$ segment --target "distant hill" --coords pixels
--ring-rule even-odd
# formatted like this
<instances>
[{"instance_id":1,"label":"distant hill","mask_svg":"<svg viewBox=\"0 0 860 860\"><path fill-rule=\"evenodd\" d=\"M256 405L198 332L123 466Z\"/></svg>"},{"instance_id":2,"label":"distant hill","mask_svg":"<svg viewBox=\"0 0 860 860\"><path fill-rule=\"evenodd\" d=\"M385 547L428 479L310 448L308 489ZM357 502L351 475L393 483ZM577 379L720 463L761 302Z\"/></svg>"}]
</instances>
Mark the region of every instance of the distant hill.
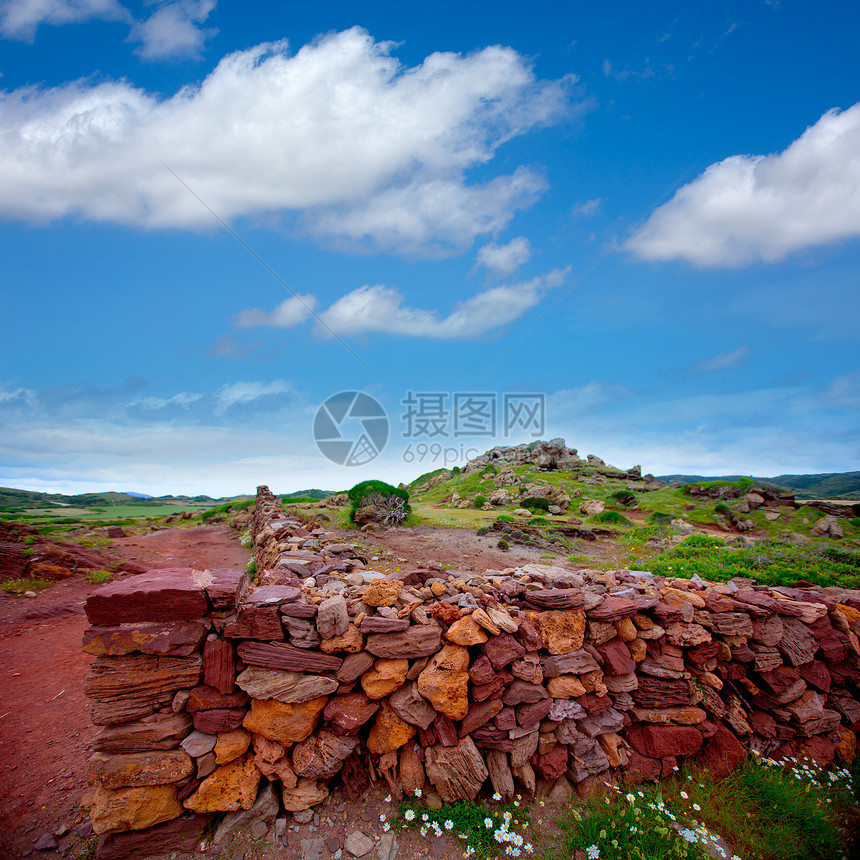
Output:
<instances>
[{"instance_id":1,"label":"distant hill","mask_svg":"<svg viewBox=\"0 0 860 860\"><path fill-rule=\"evenodd\" d=\"M326 491L319 489L306 489L281 495L280 498L292 498L297 497L318 499L321 500L329 497L335 494L338 491Z\"/></svg>"},{"instance_id":2,"label":"distant hill","mask_svg":"<svg viewBox=\"0 0 860 860\"><path fill-rule=\"evenodd\" d=\"M83 507L98 507L128 504L158 506L175 502L186 504L198 503L210 505L222 504L231 501L243 501L254 497L250 495L243 495L218 499L203 495L193 497L166 495L155 498L144 494L132 492L113 492L91 493L68 495L56 493L45 493L5 487L0 487L0 512L13 512L28 509L37 509L54 508L60 506Z\"/></svg>"},{"instance_id":3,"label":"distant hill","mask_svg":"<svg viewBox=\"0 0 860 860\"><path fill-rule=\"evenodd\" d=\"M793 492L798 498L809 499L822 499L860 501L860 472L853 472L813 474L785 474L773 477L759 477L751 476L753 481L762 485ZM715 476L685 475L667 475L658 477L667 483L678 482L683 484L703 481L722 481L731 482L747 476L737 475Z\"/></svg>"}]
</instances>

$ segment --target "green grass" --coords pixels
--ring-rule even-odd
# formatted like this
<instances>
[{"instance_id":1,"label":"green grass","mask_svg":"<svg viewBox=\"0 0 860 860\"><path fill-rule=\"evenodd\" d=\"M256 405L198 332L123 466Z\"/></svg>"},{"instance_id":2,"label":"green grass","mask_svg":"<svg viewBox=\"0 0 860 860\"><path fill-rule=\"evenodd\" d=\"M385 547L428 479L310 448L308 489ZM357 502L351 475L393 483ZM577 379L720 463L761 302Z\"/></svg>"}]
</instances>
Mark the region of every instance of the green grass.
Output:
<instances>
[{"instance_id":1,"label":"green grass","mask_svg":"<svg viewBox=\"0 0 860 860\"><path fill-rule=\"evenodd\" d=\"M827 544L799 544L782 541L761 541L752 547L740 549L725 545L721 540L701 535L691 535L676 547L657 554L638 558L637 564L644 565L656 575L676 576L688 578L697 573L703 579L726 581L735 577L746 577L763 584L788 585L800 580L823 586L834 585L849 588L860 587L860 551L840 548Z\"/></svg>"},{"instance_id":2,"label":"green grass","mask_svg":"<svg viewBox=\"0 0 860 860\"><path fill-rule=\"evenodd\" d=\"M592 516L590 521L596 523L614 525L618 525L624 527L629 527L634 525L632 521L616 511L609 510Z\"/></svg>"},{"instance_id":3,"label":"green grass","mask_svg":"<svg viewBox=\"0 0 860 860\"><path fill-rule=\"evenodd\" d=\"M417 829L425 839L449 835L462 843L462 857L493 858L504 854L503 846L517 850L514 856L527 857L532 853L532 846L529 841L529 808L521 805L519 797L513 804L488 807L474 801L460 800L443 805L436 811L413 799L406 799L400 802L394 823L404 829ZM381 814L380 819L385 827L386 818Z\"/></svg>"},{"instance_id":4,"label":"green grass","mask_svg":"<svg viewBox=\"0 0 860 860\"><path fill-rule=\"evenodd\" d=\"M20 596L26 591L32 591L36 592L50 587L53 583L47 580L32 578L19 578L0 582L0 591L16 596Z\"/></svg>"},{"instance_id":5,"label":"green grass","mask_svg":"<svg viewBox=\"0 0 860 860\"><path fill-rule=\"evenodd\" d=\"M851 835L860 819L852 774L845 769L824 771L804 763L793 770L774 762L751 758L738 770L718 783L705 771L684 768L678 776L658 786L618 791L606 798L595 798L563 811L558 823L565 835L559 847L548 846L543 853L548 858L573 858L576 852L587 852L590 847L601 860L675 860L679 858L705 858L704 848L720 837L730 846L730 854L749 860L832 860L854 856Z\"/></svg>"},{"instance_id":6,"label":"green grass","mask_svg":"<svg viewBox=\"0 0 860 860\"><path fill-rule=\"evenodd\" d=\"M112 579L113 573L110 571L102 569L92 569L87 574L85 578L88 583L95 584L100 584L108 582Z\"/></svg>"}]
</instances>

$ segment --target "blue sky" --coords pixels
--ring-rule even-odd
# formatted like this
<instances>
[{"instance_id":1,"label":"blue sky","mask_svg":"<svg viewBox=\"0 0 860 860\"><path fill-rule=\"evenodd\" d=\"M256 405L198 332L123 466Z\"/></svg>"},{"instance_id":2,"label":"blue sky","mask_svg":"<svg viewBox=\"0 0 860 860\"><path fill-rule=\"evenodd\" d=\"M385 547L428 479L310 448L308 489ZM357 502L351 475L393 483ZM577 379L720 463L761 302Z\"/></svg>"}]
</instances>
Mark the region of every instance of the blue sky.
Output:
<instances>
[{"instance_id":1,"label":"blue sky","mask_svg":"<svg viewBox=\"0 0 860 860\"><path fill-rule=\"evenodd\" d=\"M117 0L0 0L0 333L0 484L39 490L233 494L267 483L278 492L313 486L336 489L373 476L399 481L497 445L561 436L580 451L653 472L773 474L859 470L860 79L856 64L860 17L855 5L780 2L672 3L403 3L242 4L210 0L134 3ZM365 391L381 403L390 420L387 445L365 465L340 466L321 455L311 433L321 403L340 391ZM511 403L542 403L543 426L504 425L506 395ZM437 418L408 435L409 396ZM345 441L356 441L366 425L352 417L338 427Z\"/></svg>"}]
</instances>

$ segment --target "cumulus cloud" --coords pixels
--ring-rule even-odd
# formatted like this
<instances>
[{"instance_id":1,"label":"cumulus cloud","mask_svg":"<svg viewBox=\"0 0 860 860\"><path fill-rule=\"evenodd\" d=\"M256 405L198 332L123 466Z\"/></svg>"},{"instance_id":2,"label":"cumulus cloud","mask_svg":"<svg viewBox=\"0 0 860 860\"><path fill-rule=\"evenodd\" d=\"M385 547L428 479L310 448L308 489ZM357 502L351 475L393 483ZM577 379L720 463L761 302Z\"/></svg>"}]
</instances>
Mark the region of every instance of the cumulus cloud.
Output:
<instances>
[{"instance_id":1,"label":"cumulus cloud","mask_svg":"<svg viewBox=\"0 0 860 860\"><path fill-rule=\"evenodd\" d=\"M698 372L713 372L733 369L742 366L747 360L751 353L749 346L744 344L731 351L718 354L710 358L703 358L694 365L694 370Z\"/></svg>"},{"instance_id":2,"label":"cumulus cloud","mask_svg":"<svg viewBox=\"0 0 860 860\"><path fill-rule=\"evenodd\" d=\"M491 243L479 249L477 255L478 264L505 274L509 274L529 260L531 256L531 245L526 237L516 237L506 244L502 245Z\"/></svg>"},{"instance_id":3,"label":"cumulus cloud","mask_svg":"<svg viewBox=\"0 0 860 860\"><path fill-rule=\"evenodd\" d=\"M478 234L499 230L545 186L541 177L527 167L482 183L467 182L468 169L490 162L501 143L555 120L569 109L568 81L538 81L524 58L511 48L494 46L466 55L436 52L414 67L404 67L391 55L393 44L377 41L358 27L325 36L290 55L285 42L264 44L226 56L203 82L163 99L127 83L78 81L53 88L27 87L0 95L0 216L36 220L75 216L91 220L144 226L198 229L213 226L213 217L163 165L167 165L222 218L287 212L301 215L305 229L319 235L418 253L431 238L449 248L460 248Z\"/></svg>"},{"instance_id":4,"label":"cumulus cloud","mask_svg":"<svg viewBox=\"0 0 860 860\"><path fill-rule=\"evenodd\" d=\"M131 17L125 8L115 0L0 0L0 32L5 38L31 42L41 24L62 25L94 19L129 21Z\"/></svg>"},{"instance_id":5,"label":"cumulus cloud","mask_svg":"<svg viewBox=\"0 0 860 860\"><path fill-rule=\"evenodd\" d=\"M412 308L404 305L404 296L396 289L382 285L364 286L345 295L321 314L320 319L329 330L340 336L380 333L437 339L471 339L515 321L539 302L544 292L563 283L568 269L554 271L529 281L488 289L457 305L448 316L442 317L437 311Z\"/></svg>"},{"instance_id":6,"label":"cumulus cloud","mask_svg":"<svg viewBox=\"0 0 860 860\"><path fill-rule=\"evenodd\" d=\"M292 296L281 303L278 307L271 311L267 311L257 308L245 309L236 316L235 324L237 328L243 329L260 327L293 328L306 321L312 313L317 301L312 294Z\"/></svg>"},{"instance_id":7,"label":"cumulus cloud","mask_svg":"<svg viewBox=\"0 0 860 860\"><path fill-rule=\"evenodd\" d=\"M638 233L627 244L627 248L642 258L650 261L683 260L702 266L741 266L759 262L774 263L797 251L860 236L860 103L844 111L830 110L781 153L764 156L736 155L708 167L702 175L678 191L673 199L656 210Z\"/></svg>"},{"instance_id":8,"label":"cumulus cloud","mask_svg":"<svg viewBox=\"0 0 860 860\"><path fill-rule=\"evenodd\" d=\"M206 40L218 33L217 29L202 29L200 26L207 18L216 5L215 0L176 0L159 5L148 18L135 24L129 37L130 41L142 43L134 52L146 60L171 59L182 57L199 58Z\"/></svg>"}]
</instances>

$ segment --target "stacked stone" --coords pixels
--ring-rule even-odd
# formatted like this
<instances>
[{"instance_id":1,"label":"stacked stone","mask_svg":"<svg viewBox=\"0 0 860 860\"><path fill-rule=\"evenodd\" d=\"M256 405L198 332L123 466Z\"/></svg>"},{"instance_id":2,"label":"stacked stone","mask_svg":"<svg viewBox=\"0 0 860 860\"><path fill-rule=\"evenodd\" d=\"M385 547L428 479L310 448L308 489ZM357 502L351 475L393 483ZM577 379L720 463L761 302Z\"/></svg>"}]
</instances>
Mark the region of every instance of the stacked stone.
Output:
<instances>
[{"instance_id":1,"label":"stacked stone","mask_svg":"<svg viewBox=\"0 0 860 860\"><path fill-rule=\"evenodd\" d=\"M103 835L99 857L121 857L137 845L198 835L212 813L227 811L226 828L250 814L274 819L280 809L298 813L324 801L336 781L356 798L380 775L395 795L433 789L445 801L476 797L484 785L508 799L516 792L563 798L573 788L584 794L608 781L634 783L666 776L684 756L694 756L721 776L743 761L748 749L778 757L807 755L821 762L852 760L860 727L860 593L831 589L795 589L668 579L637 571L574 571L543 565L480 574L421 569L385 575L365 569L369 559L334 535L287 515L266 488L260 488L252 526L260 584L252 589L243 571L155 571L107 586L90 596L85 649L97 655L86 685L94 723L103 725L90 766L93 829Z\"/></svg>"}]
</instances>

